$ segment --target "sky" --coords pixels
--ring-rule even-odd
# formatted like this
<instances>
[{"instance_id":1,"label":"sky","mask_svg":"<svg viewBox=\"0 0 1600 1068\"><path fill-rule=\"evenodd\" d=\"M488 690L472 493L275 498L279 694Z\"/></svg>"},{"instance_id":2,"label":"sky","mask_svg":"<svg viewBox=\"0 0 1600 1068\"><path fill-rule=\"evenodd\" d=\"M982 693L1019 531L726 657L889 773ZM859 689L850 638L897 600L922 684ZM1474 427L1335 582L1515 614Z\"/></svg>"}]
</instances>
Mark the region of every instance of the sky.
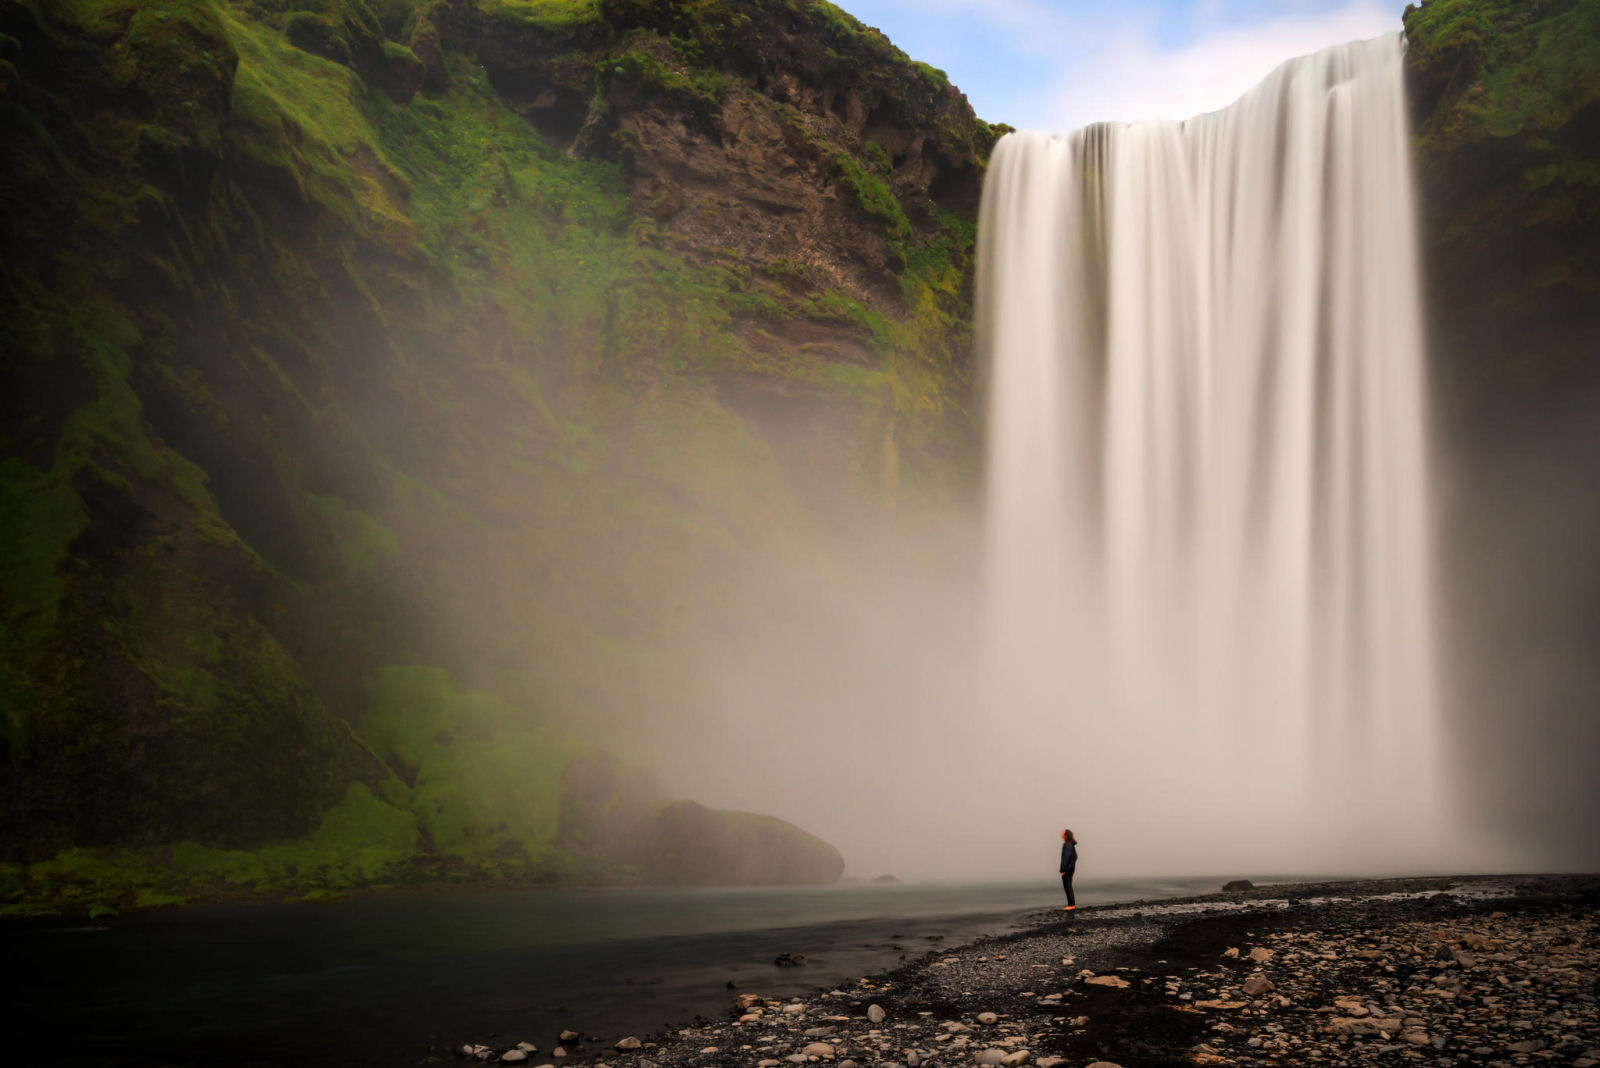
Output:
<instances>
[{"instance_id":1,"label":"sky","mask_svg":"<svg viewBox=\"0 0 1600 1068\"><path fill-rule=\"evenodd\" d=\"M968 97L979 117L1025 129L1067 131L1098 121L1188 117L1227 106L1284 61L1334 44L1399 31L1405 0L961 0L840 0L840 5L868 25L876 26L911 57L941 68Z\"/></svg>"}]
</instances>

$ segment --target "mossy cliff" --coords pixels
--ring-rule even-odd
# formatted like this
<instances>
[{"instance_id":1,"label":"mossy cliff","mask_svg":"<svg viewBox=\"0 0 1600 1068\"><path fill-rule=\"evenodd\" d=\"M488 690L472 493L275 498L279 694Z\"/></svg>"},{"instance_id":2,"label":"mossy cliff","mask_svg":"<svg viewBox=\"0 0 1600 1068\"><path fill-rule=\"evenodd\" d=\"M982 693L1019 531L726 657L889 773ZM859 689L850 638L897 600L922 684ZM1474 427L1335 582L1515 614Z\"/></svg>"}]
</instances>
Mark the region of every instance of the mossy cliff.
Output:
<instances>
[{"instance_id":1,"label":"mossy cliff","mask_svg":"<svg viewBox=\"0 0 1600 1068\"><path fill-rule=\"evenodd\" d=\"M673 675L680 636L746 575L849 514L887 513L962 492L970 466L966 350L973 217L983 159L995 136L939 74L820 0L157 0L0 0L0 320L6 324L0 379L0 828L12 897L129 903L242 887L283 893L413 878L639 878L651 862L636 844L667 803L581 740L588 722L675 709L690 699ZM460 697L445 669L483 696ZM796 855L819 852L791 827Z\"/></svg>"},{"instance_id":2,"label":"mossy cliff","mask_svg":"<svg viewBox=\"0 0 1600 1068\"><path fill-rule=\"evenodd\" d=\"M1449 632L1452 733L1464 804L1512 841L1530 846L1531 863L1592 863L1600 854L1600 829L1589 815L1600 807L1600 783L1591 768L1600 744L1600 621L1594 610L1600 603L1600 496L1594 491L1600 463L1600 378L1600 0L1434 0L1406 11L1407 60L1415 122L1433 371L1438 407L1441 528L1445 546L1442 580ZM1547 840L1567 850L1555 859L1537 852ZM1586 860L1572 859L1574 842L1587 849Z\"/></svg>"},{"instance_id":3,"label":"mossy cliff","mask_svg":"<svg viewBox=\"0 0 1600 1068\"><path fill-rule=\"evenodd\" d=\"M1600 3L1588 0L1434 0L1406 10L1407 62L1414 116L1434 342L1446 358L1448 415L1453 419L1490 419L1517 396L1558 394L1590 371L1600 344L1600 112Z\"/></svg>"}]
</instances>

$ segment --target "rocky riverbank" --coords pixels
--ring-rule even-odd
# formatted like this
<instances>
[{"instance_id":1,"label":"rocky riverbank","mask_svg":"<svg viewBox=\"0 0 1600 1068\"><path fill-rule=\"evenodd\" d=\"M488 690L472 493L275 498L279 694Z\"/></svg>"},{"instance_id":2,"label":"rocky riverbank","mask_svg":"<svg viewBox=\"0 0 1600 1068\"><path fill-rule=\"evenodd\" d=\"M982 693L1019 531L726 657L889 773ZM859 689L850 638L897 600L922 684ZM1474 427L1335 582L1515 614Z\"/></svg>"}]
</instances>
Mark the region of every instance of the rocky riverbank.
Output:
<instances>
[{"instance_id":1,"label":"rocky riverbank","mask_svg":"<svg viewBox=\"0 0 1600 1068\"><path fill-rule=\"evenodd\" d=\"M561 1043L542 1056L531 1042L512 1048L464 1044L457 1055L475 1061L623 1068L714 1066L751 1068L981 1065L1080 1068L1084 1066L1424 1064L1446 1066L1600 1065L1600 875L1418 879L1272 886L1177 901L1040 912L1021 933L932 952L896 971L797 999L766 999L758 993L731 994L729 1016L649 1037L559 1035Z\"/></svg>"}]
</instances>

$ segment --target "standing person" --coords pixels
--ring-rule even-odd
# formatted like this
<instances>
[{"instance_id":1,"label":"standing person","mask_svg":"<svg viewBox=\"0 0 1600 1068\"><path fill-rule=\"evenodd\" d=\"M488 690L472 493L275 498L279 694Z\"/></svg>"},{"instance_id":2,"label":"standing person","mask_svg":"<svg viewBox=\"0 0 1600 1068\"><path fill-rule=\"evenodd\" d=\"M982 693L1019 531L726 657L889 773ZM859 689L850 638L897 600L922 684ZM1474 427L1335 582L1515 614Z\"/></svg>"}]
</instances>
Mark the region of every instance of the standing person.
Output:
<instances>
[{"instance_id":1,"label":"standing person","mask_svg":"<svg viewBox=\"0 0 1600 1068\"><path fill-rule=\"evenodd\" d=\"M1062 844L1060 864L1060 873L1068 904L1062 907L1064 911L1075 911L1076 907L1072 882L1077 860L1077 840L1070 829L1064 829L1061 833Z\"/></svg>"}]
</instances>

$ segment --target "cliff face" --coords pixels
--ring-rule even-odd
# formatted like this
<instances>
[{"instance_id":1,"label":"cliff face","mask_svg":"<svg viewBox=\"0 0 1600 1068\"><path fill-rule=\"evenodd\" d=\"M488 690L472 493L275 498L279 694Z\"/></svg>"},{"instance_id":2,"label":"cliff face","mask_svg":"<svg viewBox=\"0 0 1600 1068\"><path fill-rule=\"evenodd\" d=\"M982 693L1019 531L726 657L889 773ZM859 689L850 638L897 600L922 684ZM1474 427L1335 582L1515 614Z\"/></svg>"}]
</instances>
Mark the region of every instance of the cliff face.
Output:
<instances>
[{"instance_id":1,"label":"cliff face","mask_svg":"<svg viewBox=\"0 0 1600 1068\"><path fill-rule=\"evenodd\" d=\"M1509 417L1521 398L1557 395L1593 371L1593 355L1600 346L1600 201L1595 196L1600 139L1600 5L1580 0L1538 0L1530 3L1483 0L1438 0L1407 9L1408 69L1417 140L1427 275L1432 293L1432 333L1447 373L1446 415L1452 420L1489 421Z\"/></svg>"},{"instance_id":2,"label":"cliff face","mask_svg":"<svg viewBox=\"0 0 1600 1068\"><path fill-rule=\"evenodd\" d=\"M673 680L675 642L749 570L841 517L961 492L966 465L967 291L979 171L993 135L937 71L912 62L829 3L801 0L656 3L580 0L74 0L0 0L0 319L8 325L0 384L0 583L5 613L0 652L0 823L9 860L38 862L72 846L166 850L175 842L230 854L290 838L326 858L380 823L396 858L445 852L464 870L555 878L606 860L564 786L589 727L689 700ZM420 663L448 670L516 710L507 729L542 757L517 774L491 768L491 745L463 745L406 768L393 740L412 737L397 706L428 720L443 702ZM522 799L529 822L491 833L436 786L453 775ZM394 693L407 679L434 700Z\"/></svg>"},{"instance_id":3,"label":"cliff face","mask_svg":"<svg viewBox=\"0 0 1600 1068\"><path fill-rule=\"evenodd\" d=\"M1529 850L1527 864L1591 863L1600 853L1600 833L1586 815L1600 806L1600 789L1589 767L1600 744L1600 677L1592 669L1600 650L1600 570L1592 548L1600 539L1600 497L1594 490L1600 460L1600 241L1600 4L1589 0L1436 0L1406 11L1434 377L1438 384L1444 587L1451 648L1452 745L1460 763L1463 804ZM1572 843L1584 843L1586 858L1573 858ZM1569 852L1541 852L1554 842Z\"/></svg>"}]
</instances>

